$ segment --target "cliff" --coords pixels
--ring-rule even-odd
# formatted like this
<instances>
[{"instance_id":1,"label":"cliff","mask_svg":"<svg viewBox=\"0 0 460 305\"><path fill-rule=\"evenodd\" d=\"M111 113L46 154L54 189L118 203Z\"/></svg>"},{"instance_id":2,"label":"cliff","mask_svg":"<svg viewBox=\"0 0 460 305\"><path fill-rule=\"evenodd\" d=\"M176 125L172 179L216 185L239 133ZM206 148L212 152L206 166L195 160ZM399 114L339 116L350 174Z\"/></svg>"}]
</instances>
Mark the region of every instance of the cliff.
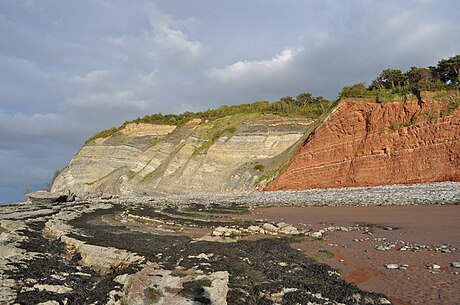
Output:
<instances>
[{"instance_id":1,"label":"cliff","mask_svg":"<svg viewBox=\"0 0 460 305\"><path fill-rule=\"evenodd\" d=\"M345 99L326 117L320 117L316 121L305 116L253 113L236 113L211 120L200 118L189 118L175 125L127 122L118 129L114 128L100 133L88 141L55 180L51 191L93 197L104 194L129 195L179 194L263 189L267 191L396 184L406 184L443 181L460 181L460 111L458 105L458 92L425 93L422 101L414 97L404 102L370 102L365 99Z\"/></svg>"},{"instance_id":2,"label":"cliff","mask_svg":"<svg viewBox=\"0 0 460 305\"><path fill-rule=\"evenodd\" d=\"M418 101L375 103L349 99L342 102L329 117L304 143L284 172L269 185L265 190L296 190L312 188L320 188L418 183L440 181L460 181L460 111L457 100L442 102L425 97L423 102Z\"/></svg>"},{"instance_id":3,"label":"cliff","mask_svg":"<svg viewBox=\"0 0 460 305\"><path fill-rule=\"evenodd\" d=\"M242 190L255 189L263 176L285 163L291 154L290 151L312 125L313 120L302 117L250 113L231 115L211 121L200 119L193 119L179 126L130 123L107 137L93 138L87 142L55 180L52 187L53 192L72 193L82 197L106 194L172 194Z\"/></svg>"}]
</instances>

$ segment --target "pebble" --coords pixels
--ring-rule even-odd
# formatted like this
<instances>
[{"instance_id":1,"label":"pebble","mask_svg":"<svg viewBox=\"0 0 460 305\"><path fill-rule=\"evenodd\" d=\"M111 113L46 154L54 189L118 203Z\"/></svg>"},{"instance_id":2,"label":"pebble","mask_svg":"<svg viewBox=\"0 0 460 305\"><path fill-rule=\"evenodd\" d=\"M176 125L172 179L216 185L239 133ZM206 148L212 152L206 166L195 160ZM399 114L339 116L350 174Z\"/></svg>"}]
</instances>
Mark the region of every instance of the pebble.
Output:
<instances>
[{"instance_id":1,"label":"pebble","mask_svg":"<svg viewBox=\"0 0 460 305\"><path fill-rule=\"evenodd\" d=\"M92 275L87 273L81 272L76 272L72 274L78 276L91 277Z\"/></svg>"},{"instance_id":2,"label":"pebble","mask_svg":"<svg viewBox=\"0 0 460 305\"><path fill-rule=\"evenodd\" d=\"M204 202L208 204L215 203L222 205L229 205L234 204L249 205L250 207L279 206L287 205L292 206L312 206L316 205L327 206L348 206L403 205L444 204L454 204L458 203L458 191L460 183L456 182L441 182L439 183L431 183L411 185L393 185L370 187L358 187L327 189L316 189L297 191L258 192L236 193L213 193L210 201L210 194L179 195L159 196L142 196L128 195L114 199L113 202L122 204L127 203L133 204L153 201L158 205L168 206L169 205L180 205L199 202Z\"/></svg>"},{"instance_id":3,"label":"pebble","mask_svg":"<svg viewBox=\"0 0 460 305\"><path fill-rule=\"evenodd\" d=\"M433 265L429 265L428 268L429 269L434 270L438 270L442 267L441 266L436 264L431 264Z\"/></svg>"},{"instance_id":4,"label":"pebble","mask_svg":"<svg viewBox=\"0 0 460 305\"><path fill-rule=\"evenodd\" d=\"M406 269L410 266L406 264L401 264L400 266L399 264L399 269L402 270L408 270Z\"/></svg>"},{"instance_id":5,"label":"pebble","mask_svg":"<svg viewBox=\"0 0 460 305\"><path fill-rule=\"evenodd\" d=\"M322 237L322 233L318 231L319 232L314 232L310 234L312 237L317 238L321 238Z\"/></svg>"},{"instance_id":6,"label":"pebble","mask_svg":"<svg viewBox=\"0 0 460 305\"><path fill-rule=\"evenodd\" d=\"M203 253L198 254L200 255L193 256L191 255L187 257L190 258L195 258L199 259L210 260L211 257L215 255L212 253L207 254Z\"/></svg>"},{"instance_id":7,"label":"pebble","mask_svg":"<svg viewBox=\"0 0 460 305\"><path fill-rule=\"evenodd\" d=\"M56 274L54 274L50 276L52 278L57 280L64 281L66 278L63 276Z\"/></svg>"},{"instance_id":8,"label":"pebble","mask_svg":"<svg viewBox=\"0 0 460 305\"><path fill-rule=\"evenodd\" d=\"M452 262L451 265L452 267L456 268L460 268L460 262Z\"/></svg>"}]
</instances>

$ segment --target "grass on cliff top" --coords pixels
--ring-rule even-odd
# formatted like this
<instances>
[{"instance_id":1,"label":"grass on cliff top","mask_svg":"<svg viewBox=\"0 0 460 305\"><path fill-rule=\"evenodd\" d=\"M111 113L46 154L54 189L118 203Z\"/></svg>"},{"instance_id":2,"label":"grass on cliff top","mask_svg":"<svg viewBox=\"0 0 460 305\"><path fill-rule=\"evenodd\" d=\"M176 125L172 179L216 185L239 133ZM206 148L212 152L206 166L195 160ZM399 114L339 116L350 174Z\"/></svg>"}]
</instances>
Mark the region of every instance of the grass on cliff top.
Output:
<instances>
[{"instance_id":1,"label":"grass on cliff top","mask_svg":"<svg viewBox=\"0 0 460 305\"><path fill-rule=\"evenodd\" d=\"M198 118L204 121L212 121L229 116L245 114L272 114L286 116L304 116L310 118L317 118L330 106L331 101L327 100L322 97L315 97L308 93L301 93L296 98L290 97L284 97L275 102L259 101L250 104L230 105L231 106L224 105L216 109L211 109L201 112L185 112L181 114L164 114L160 113L149 115L129 121L124 122L120 127L112 127L106 130L97 133L85 142L85 145L96 139L109 137L123 128L132 123L142 123L162 125L174 125L180 127L192 119Z\"/></svg>"}]
</instances>

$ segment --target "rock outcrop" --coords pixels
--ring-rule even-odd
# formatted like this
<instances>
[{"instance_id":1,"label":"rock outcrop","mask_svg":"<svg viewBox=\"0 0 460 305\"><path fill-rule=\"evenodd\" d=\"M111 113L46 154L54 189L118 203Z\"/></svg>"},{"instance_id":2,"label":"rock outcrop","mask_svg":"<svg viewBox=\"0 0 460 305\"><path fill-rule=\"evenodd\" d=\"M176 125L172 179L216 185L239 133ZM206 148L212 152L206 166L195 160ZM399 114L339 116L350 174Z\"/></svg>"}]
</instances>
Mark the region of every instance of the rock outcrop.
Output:
<instances>
[{"instance_id":1,"label":"rock outcrop","mask_svg":"<svg viewBox=\"0 0 460 305\"><path fill-rule=\"evenodd\" d=\"M28 202L35 204L51 203L60 202L64 202L68 200L68 195L58 192L38 191L37 192L29 193L26 195L28 198Z\"/></svg>"},{"instance_id":2,"label":"rock outcrop","mask_svg":"<svg viewBox=\"0 0 460 305\"><path fill-rule=\"evenodd\" d=\"M313 122L305 117L297 118L274 115L242 114L222 118L210 122L195 118L182 126L141 124L129 124L117 132L106 138L98 138L87 142L55 180L51 191L75 194L80 197L98 197L104 194L120 195L135 194L157 194L213 192L255 189L261 177L282 165L290 157L290 151L304 135Z\"/></svg>"},{"instance_id":3,"label":"rock outcrop","mask_svg":"<svg viewBox=\"0 0 460 305\"><path fill-rule=\"evenodd\" d=\"M460 109L448 109L446 104L435 101L417 102L419 101L374 103L347 100L341 103L324 123L305 142L286 170L269 185L265 190L295 190L313 188L322 188L395 184L406 184L441 181L460 181Z\"/></svg>"}]
</instances>

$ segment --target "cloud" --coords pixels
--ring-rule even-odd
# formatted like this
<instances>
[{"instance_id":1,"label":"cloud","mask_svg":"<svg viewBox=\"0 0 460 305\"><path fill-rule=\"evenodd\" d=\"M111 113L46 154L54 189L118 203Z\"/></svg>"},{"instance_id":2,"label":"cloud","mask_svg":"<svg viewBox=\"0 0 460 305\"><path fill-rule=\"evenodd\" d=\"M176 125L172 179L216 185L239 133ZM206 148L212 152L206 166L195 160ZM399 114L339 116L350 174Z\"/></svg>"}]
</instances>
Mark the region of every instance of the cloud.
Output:
<instances>
[{"instance_id":1,"label":"cloud","mask_svg":"<svg viewBox=\"0 0 460 305\"><path fill-rule=\"evenodd\" d=\"M75 76L70 78L70 81L80 85L90 86L97 85L107 82L112 75L113 77L113 74L111 70L95 70L87 73L86 75L82 76L77 75Z\"/></svg>"},{"instance_id":2,"label":"cloud","mask_svg":"<svg viewBox=\"0 0 460 305\"><path fill-rule=\"evenodd\" d=\"M55 113L37 113L30 116L19 113L11 115L0 114L0 129L2 132L0 135L0 142L3 141L11 143L14 142L18 143L25 142L35 142L39 143L43 138L62 139L68 137L74 137L81 138L81 135L92 131L92 127L81 124L75 119L63 114Z\"/></svg>"},{"instance_id":3,"label":"cloud","mask_svg":"<svg viewBox=\"0 0 460 305\"><path fill-rule=\"evenodd\" d=\"M190 62L200 57L203 47L201 43L197 41L193 41L189 39L184 33L179 30L171 28L167 23L161 23L154 26L154 36L153 38L158 49L152 55L157 59L163 52L170 55L174 55L178 54L179 56L183 57L186 62Z\"/></svg>"},{"instance_id":4,"label":"cloud","mask_svg":"<svg viewBox=\"0 0 460 305\"><path fill-rule=\"evenodd\" d=\"M344 85L365 81L370 82L382 70L389 67L408 69L412 66L425 66L435 64L440 58L453 55L456 50L454 44L460 44L460 38L451 35L453 25L442 20L427 17L426 7L419 8L384 5L378 5L374 7L353 6L349 12L344 12L339 21L333 21L321 28L306 31L300 35L296 46L285 49L268 60L240 60L222 67L212 67L206 73L209 81L218 83L220 90L228 89L241 96L250 96L249 91L260 92L265 89L268 93L278 92L279 96L286 94L292 95L307 90L333 99ZM460 26L456 24L456 31L460 31ZM449 41L451 46L447 48L446 41Z\"/></svg>"},{"instance_id":5,"label":"cloud","mask_svg":"<svg viewBox=\"0 0 460 305\"><path fill-rule=\"evenodd\" d=\"M285 72L290 68L294 60L295 53L296 53L302 50L295 50L287 48L269 60L243 61L239 61L220 69L218 68L213 68L208 72L208 76L213 79L223 82L232 82L237 80L244 82L246 78L264 78Z\"/></svg>"},{"instance_id":6,"label":"cloud","mask_svg":"<svg viewBox=\"0 0 460 305\"><path fill-rule=\"evenodd\" d=\"M70 100L69 105L75 108L96 110L103 111L114 111L112 110L120 111L123 109L130 109L134 108L138 110L144 110L146 105L146 101L137 99L136 92L119 90L115 90L111 92L96 92L91 94L87 94L82 96L78 96Z\"/></svg>"},{"instance_id":7,"label":"cloud","mask_svg":"<svg viewBox=\"0 0 460 305\"><path fill-rule=\"evenodd\" d=\"M135 64L139 71L147 72L148 69L152 70L165 65L165 63L172 64L175 66L195 64L202 56L205 48L201 42L195 39L190 38L188 34L184 32L189 28L191 24L197 23L196 19L180 20L174 19L173 17L161 11L153 4L149 2L143 5L143 7L148 21L144 26L140 32L129 35L109 35L103 38L103 40L113 46L118 54L118 58L130 64ZM139 67L136 63L140 63Z\"/></svg>"}]
</instances>

